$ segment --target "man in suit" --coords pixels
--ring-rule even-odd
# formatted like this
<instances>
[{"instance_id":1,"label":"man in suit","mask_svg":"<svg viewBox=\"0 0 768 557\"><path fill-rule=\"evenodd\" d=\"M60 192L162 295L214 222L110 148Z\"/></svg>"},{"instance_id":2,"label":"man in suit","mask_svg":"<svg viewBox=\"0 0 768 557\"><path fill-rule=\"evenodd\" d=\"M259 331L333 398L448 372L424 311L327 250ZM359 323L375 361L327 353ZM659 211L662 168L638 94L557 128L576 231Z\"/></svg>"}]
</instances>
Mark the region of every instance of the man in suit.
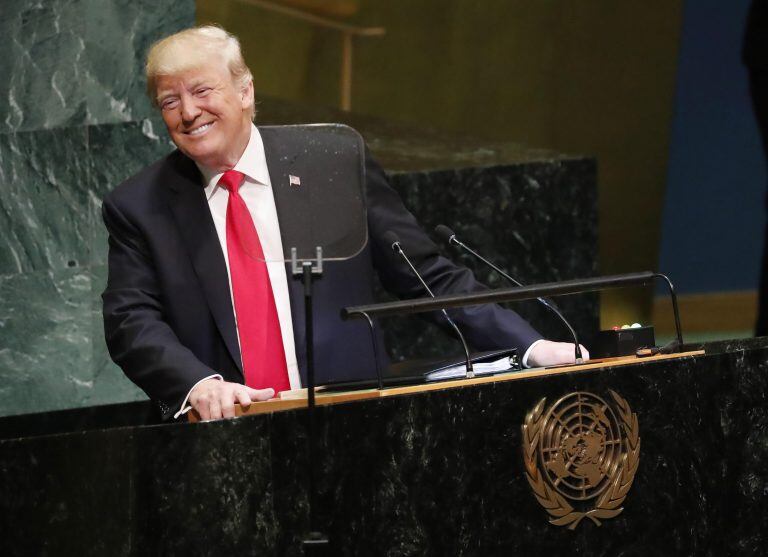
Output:
<instances>
[{"instance_id":1,"label":"man in suit","mask_svg":"<svg viewBox=\"0 0 768 557\"><path fill-rule=\"evenodd\" d=\"M372 280L374 267L386 288L401 297L423 297L423 288L407 267L391 257L391 248L383 238L387 230L395 231L435 294L483 289L468 270L445 260L386 181L386 176L354 135L325 137L328 149L312 152L299 128L255 128L253 83L236 38L216 26L185 30L154 44L147 58L148 93L161 112L169 134L179 149L120 185L103 200L103 217L109 233L109 279L103 297L106 340L113 360L162 408L165 417L177 416L194 407L205 420L233 416L235 402L244 406L273 397L279 391L301 387L305 366L303 309L300 284L288 280L280 231L293 219L290 177L321 167L323 152L349 153L353 162L364 156L369 241L363 251L348 261L328 263L315 291L315 360L319 382L374 376L376 352L365 324L340 321L341 307L373 302ZM475 349L518 348L528 366L551 365L573 361L573 345L545 340L514 312L491 305L452 311L452 316Z\"/></svg>"}]
</instances>

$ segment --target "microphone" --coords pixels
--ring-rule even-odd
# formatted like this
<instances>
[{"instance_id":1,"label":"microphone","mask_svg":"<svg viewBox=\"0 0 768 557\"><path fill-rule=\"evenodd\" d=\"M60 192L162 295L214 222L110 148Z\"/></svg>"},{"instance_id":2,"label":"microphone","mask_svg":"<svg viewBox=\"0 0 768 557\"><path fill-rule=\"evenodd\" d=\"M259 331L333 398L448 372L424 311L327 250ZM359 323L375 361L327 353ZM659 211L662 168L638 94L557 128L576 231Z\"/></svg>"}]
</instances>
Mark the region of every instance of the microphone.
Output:
<instances>
[{"instance_id":1,"label":"microphone","mask_svg":"<svg viewBox=\"0 0 768 557\"><path fill-rule=\"evenodd\" d=\"M400 255L408 265L413 273L419 280L430 297L434 298L435 296L405 253L401 246L398 235L392 231L386 231L383 238L394 252ZM451 325L462 344L464 352L466 364L466 378L474 378L474 373L468 347L465 339L459 328L448 314L446 310L442 309L442 313L449 324Z\"/></svg>"},{"instance_id":2,"label":"microphone","mask_svg":"<svg viewBox=\"0 0 768 557\"><path fill-rule=\"evenodd\" d=\"M490 267L515 286L521 287L524 286L497 266L457 239L456 234L446 225L441 224L435 227L435 233L449 244L454 244L460 247ZM538 297L537 300L554 313L565 324L574 340L575 352L575 363L580 364L584 362L576 332L557 307L552 301L542 297Z\"/></svg>"}]
</instances>

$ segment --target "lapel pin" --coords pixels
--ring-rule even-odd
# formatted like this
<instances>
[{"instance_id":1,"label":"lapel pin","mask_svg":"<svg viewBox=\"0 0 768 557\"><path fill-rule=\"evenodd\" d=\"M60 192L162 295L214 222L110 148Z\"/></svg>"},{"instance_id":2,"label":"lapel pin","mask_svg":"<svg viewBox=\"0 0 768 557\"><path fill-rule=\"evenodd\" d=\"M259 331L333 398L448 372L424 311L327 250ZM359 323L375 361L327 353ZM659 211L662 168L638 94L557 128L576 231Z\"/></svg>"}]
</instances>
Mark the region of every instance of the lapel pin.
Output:
<instances>
[{"instance_id":1,"label":"lapel pin","mask_svg":"<svg viewBox=\"0 0 768 557\"><path fill-rule=\"evenodd\" d=\"M292 175L289 175L289 184L292 186L300 186L301 182L300 177Z\"/></svg>"}]
</instances>

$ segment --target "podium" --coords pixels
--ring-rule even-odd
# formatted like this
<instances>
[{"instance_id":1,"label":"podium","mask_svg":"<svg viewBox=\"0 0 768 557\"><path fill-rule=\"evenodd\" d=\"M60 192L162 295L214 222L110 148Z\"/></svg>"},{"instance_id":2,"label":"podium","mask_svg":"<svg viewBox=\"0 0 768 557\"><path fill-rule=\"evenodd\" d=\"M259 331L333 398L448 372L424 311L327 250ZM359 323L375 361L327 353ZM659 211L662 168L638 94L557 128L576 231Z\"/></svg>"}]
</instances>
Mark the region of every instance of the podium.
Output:
<instances>
[{"instance_id":1,"label":"podium","mask_svg":"<svg viewBox=\"0 0 768 557\"><path fill-rule=\"evenodd\" d=\"M332 542L334 555L447 555L758 554L766 544L768 516L764 509L768 477L768 342L764 338L686 347L687 354L549 370L532 370L456 384L437 384L392 391L318 395L317 422L322 450L316 457L319 521ZM130 423L130 415L143 422L146 408L137 404L108 408L111 417L62 413L0 419L0 547L8 554L182 554L236 554L299 555L307 523L305 411L298 400L254 405L254 414L224 421L164 424ZM563 398L580 393L608 402L621 421L612 392L617 394L636 418L639 454L632 482L613 517L582 517L576 525L551 523L555 518L536 496L530 480L530 442L522 426L530 426ZM572 443L568 451L585 462L589 446ZM544 478L554 457L532 464ZM597 505L595 498L570 504L586 512ZM610 460L618 471L627 460Z\"/></svg>"}]
</instances>

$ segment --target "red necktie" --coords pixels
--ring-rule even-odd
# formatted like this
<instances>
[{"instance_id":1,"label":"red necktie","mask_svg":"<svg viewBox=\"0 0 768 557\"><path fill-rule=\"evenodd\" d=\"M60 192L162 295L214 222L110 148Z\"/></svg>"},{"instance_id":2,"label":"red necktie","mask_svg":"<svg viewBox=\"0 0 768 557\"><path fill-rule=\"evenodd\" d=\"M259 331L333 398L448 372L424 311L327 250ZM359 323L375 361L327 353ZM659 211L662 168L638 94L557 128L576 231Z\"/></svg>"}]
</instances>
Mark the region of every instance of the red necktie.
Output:
<instances>
[{"instance_id":1,"label":"red necktie","mask_svg":"<svg viewBox=\"0 0 768 557\"><path fill-rule=\"evenodd\" d=\"M248 208L238 192L244 178L243 174L233 169L224 173L218 183L229 191L229 196L226 217L226 238L230 273L245 381L246 385L259 389L272 387L276 392L290 389L281 332L271 285L260 241Z\"/></svg>"}]
</instances>

